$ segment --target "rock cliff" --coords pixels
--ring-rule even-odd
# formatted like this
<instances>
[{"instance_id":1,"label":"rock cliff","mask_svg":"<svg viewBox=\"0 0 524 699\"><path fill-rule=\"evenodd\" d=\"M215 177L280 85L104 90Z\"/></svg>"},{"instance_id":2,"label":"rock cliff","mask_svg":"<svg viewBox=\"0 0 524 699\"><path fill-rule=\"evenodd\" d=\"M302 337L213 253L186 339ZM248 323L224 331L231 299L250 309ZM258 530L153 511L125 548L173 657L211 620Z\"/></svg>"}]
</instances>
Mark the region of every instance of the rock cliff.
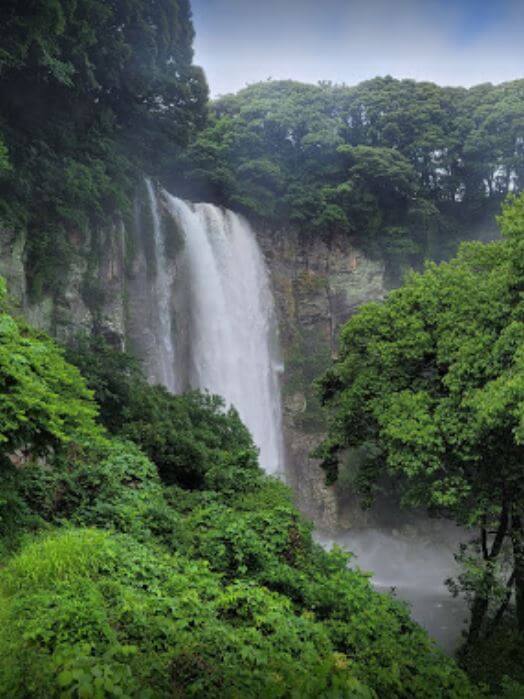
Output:
<instances>
[{"instance_id":1,"label":"rock cliff","mask_svg":"<svg viewBox=\"0 0 524 699\"><path fill-rule=\"evenodd\" d=\"M385 292L385 270L382 261L369 259L345 237L336 234L328 238L306 238L293 229L258 230L258 237L270 271L279 322L283 364L282 389L284 416L284 433L289 480L295 491L299 505L322 529L333 529L342 524L347 527L349 509L334 488L326 488L321 468L309 455L324 433L325 423L313 382L325 370L336 353L339 329L360 304L382 298ZM115 346L128 348L143 360L146 373L151 382L156 380L154 311L151 307L155 270L151 247L151 226L145 201L137 201L132 224L115 219L107 228L82 237L71 234L72 259L58 291L34 301L28 297L25 262L25 235L6 229L0 229L0 274L7 279L14 305L32 323L65 342L79 333L100 333ZM172 260L172 275L176 276L176 250ZM170 225L165 219L165 235L169 235Z\"/></svg>"},{"instance_id":2,"label":"rock cliff","mask_svg":"<svg viewBox=\"0 0 524 699\"><path fill-rule=\"evenodd\" d=\"M259 232L259 240L266 257L271 274L280 327L280 338L284 363L282 386L284 417L284 435L287 452L288 477L297 497L300 508L311 517L321 529L334 529L341 525L348 526L348 509L335 488L327 488L324 483L324 474L310 454L322 438L325 428L325 422L313 382L329 365L337 351L339 331L342 325L362 303L383 298L386 289L384 264L379 260L369 259L344 236L334 235L329 238L306 238L294 230L267 230Z\"/></svg>"}]
</instances>

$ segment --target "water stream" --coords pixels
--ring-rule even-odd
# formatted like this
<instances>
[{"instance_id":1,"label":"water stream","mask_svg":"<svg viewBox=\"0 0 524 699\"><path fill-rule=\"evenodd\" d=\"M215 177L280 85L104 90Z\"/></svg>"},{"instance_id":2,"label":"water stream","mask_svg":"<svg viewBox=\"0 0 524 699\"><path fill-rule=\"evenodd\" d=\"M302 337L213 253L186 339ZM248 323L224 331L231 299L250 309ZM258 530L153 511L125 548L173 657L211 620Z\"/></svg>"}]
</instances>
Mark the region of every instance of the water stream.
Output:
<instances>
[{"instance_id":1,"label":"water stream","mask_svg":"<svg viewBox=\"0 0 524 699\"><path fill-rule=\"evenodd\" d=\"M178 313L186 320L180 324L185 327L186 361L177 362L186 387L205 389L222 396L228 405L233 405L250 431L260 451L260 464L269 474L283 471L283 456L277 327L272 293L265 261L249 223L237 214L210 204L190 204L164 192L168 210L184 237L184 245L177 263L181 281L176 290Z\"/></svg>"}]
</instances>

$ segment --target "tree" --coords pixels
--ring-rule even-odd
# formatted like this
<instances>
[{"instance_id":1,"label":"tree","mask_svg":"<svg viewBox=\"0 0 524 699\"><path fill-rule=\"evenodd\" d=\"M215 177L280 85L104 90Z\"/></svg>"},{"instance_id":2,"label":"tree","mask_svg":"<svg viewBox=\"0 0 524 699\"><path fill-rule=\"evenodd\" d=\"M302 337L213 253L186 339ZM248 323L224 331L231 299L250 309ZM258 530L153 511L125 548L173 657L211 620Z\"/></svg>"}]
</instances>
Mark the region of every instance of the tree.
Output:
<instances>
[{"instance_id":1,"label":"tree","mask_svg":"<svg viewBox=\"0 0 524 699\"><path fill-rule=\"evenodd\" d=\"M470 88L445 88L429 83L383 77L349 87L329 84L307 85L292 81L271 81L252 85L236 94L220 98L211 105L210 122L175 166L180 176L174 178L177 189L188 196L208 199L239 209L254 218L276 225L291 223L306 235L327 235L337 231L351 235L370 250L395 258L394 268L404 261L421 266L424 257L448 258L459 240L472 235L480 228L496 232L494 215L506 193L521 187L524 168L523 81Z\"/></svg>"},{"instance_id":2,"label":"tree","mask_svg":"<svg viewBox=\"0 0 524 699\"><path fill-rule=\"evenodd\" d=\"M201 69L192 64L193 28L188 0L36 0L32 2L8 0L0 4L0 124L12 167L0 180L0 214L4 224L28 229L28 268L32 292L57 290L72 252L69 236L95 229L117 213L122 215L129 206L137 179L145 174L162 175L180 150L185 147L206 119L207 86ZM0 146L0 169L4 151Z\"/></svg>"},{"instance_id":3,"label":"tree","mask_svg":"<svg viewBox=\"0 0 524 699\"><path fill-rule=\"evenodd\" d=\"M430 263L423 274L412 273L401 288L391 293L385 302L366 305L342 328L339 359L320 381L323 403L329 407L331 417L329 435L320 450L329 480L334 481L345 449L358 446L365 455L357 477L361 491L369 500L386 475L395 479L404 504L426 507L437 514L451 516L457 523L478 529L477 547L481 561L459 581L471 596L470 642L489 632L510 606L511 590L515 590L516 616L520 632L524 631L524 569L522 516L524 511L524 319L524 195L507 203L499 220L504 240L488 244L464 244L455 260L439 266ZM506 555L510 566L503 567Z\"/></svg>"}]
</instances>

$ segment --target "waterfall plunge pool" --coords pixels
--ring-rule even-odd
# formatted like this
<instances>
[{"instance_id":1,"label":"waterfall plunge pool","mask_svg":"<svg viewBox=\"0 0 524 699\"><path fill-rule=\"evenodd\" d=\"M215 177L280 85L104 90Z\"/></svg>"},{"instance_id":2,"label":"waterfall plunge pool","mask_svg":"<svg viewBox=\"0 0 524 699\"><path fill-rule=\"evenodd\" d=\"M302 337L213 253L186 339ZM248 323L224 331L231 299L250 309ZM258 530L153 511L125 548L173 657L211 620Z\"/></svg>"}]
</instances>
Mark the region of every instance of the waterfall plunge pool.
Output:
<instances>
[{"instance_id":1,"label":"waterfall plunge pool","mask_svg":"<svg viewBox=\"0 0 524 699\"><path fill-rule=\"evenodd\" d=\"M377 591L393 595L409 605L412 618L421 625L445 652L452 655L462 643L462 630L466 627L468 612L463 598L453 598L443 581L457 574L457 566L454 555L465 532L450 523L441 522L436 530L427 525L422 533L415 531L407 532L375 528L355 529L334 534L317 531L314 538L328 551L334 544L354 555L349 564L373 575L370 580Z\"/></svg>"}]
</instances>

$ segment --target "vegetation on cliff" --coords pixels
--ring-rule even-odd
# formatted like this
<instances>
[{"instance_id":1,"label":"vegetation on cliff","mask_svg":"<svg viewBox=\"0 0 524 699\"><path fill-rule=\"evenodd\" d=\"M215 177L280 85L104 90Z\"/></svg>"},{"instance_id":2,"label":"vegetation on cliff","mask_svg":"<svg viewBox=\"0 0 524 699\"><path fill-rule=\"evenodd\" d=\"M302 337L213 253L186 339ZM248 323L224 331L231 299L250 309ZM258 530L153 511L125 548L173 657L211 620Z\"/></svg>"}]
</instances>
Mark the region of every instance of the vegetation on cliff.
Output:
<instances>
[{"instance_id":1,"label":"vegetation on cliff","mask_svg":"<svg viewBox=\"0 0 524 699\"><path fill-rule=\"evenodd\" d=\"M424 507L477 530L478 536L460 553L464 571L451 587L464 591L470 602L471 618L465 654L475 664L474 646L500 632L502 624L508 627L514 671L522 678L522 636L524 632L524 486L522 474L524 460L524 194L508 202L499 219L504 240L488 244L464 243L455 260L440 265L428 264L423 274L412 273L401 288L392 292L384 303L363 306L341 331L340 356L321 381L322 396L331 413L329 436L320 449L329 478L335 480L348 448L360 450L359 468L354 480L368 500L390 475L404 504Z\"/></svg>"},{"instance_id":2,"label":"vegetation on cliff","mask_svg":"<svg viewBox=\"0 0 524 699\"><path fill-rule=\"evenodd\" d=\"M0 316L0 366L2 439L0 449L2 497L0 501L0 695L12 697L158 697L177 696L226 697L478 697L478 692L451 660L438 651L400 602L374 591L366 575L347 568L347 556L337 552L327 554L312 541L310 529L293 506L287 488L260 472L251 438L234 412L225 413L220 400L203 395L172 396L145 383L134 362L110 349L84 342L70 356L88 371L87 383L51 340L14 319L4 310ZM47 404L40 401L41 389L48 394ZM97 408L88 385L101 403Z\"/></svg>"},{"instance_id":3,"label":"vegetation on cliff","mask_svg":"<svg viewBox=\"0 0 524 699\"><path fill-rule=\"evenodd\" d=\"M524 174L524 144L522 136L524 107L524 81L517 81L496 86L485 84L470 89L441 87L434 84L380 77L350 88L324 83L315 86L288 81L270 81L249 86L237 94L223 97L212 103L210 122L186 153L186 180L178 184L189 192L225 204L278 226L291 222L310 234L326 234L337 229L357 237L360 243L396 259L419 262L424 256L437 257L448 255L457 241L481 230L494 231L493 216L507 192L522 185Z\"/></svg>"},{"instance_id":4,"label":"vegetation on cliff","mask_svg":"<svg viewBox=\"0 0 524 699\"><path fill-rule=\"evenodd\" d=\"M478 530L478 537L460 552L465 572L449 586L466 594L471 604L471 628L461 662L480 687L438 650L395 597L374 592L367 575L348 567L349 556L317 547L284 486L261 473L252 439L235 410L225 410L222 399L195 391L178 397L146 382L136 361L95 339L80 338L66 353L49 338L7 312L6 288L0 278L0 695L11 697L246 697L475 698L486 695L521 697L524 615L523 452L524 428L524 197L503 208L501 243L465 245L453 262L414 275L382 305L365 306L342 332L340 358L320 383L331 412L331 429L321 451L329 477L335 480L346 448L359 449L357 484L368 501L387 478L406 504L420 506ZM208 104L205 77L193 63L190 0L3 0L0 9L0 224L27 234L23 259L33 295L54 293L62 287L72 249L89 240L90 255L97 256L96 230L128 212L138 178L148 173L188 194L227 205L273 227L292 225L308 236L340 233L402 267L448 256L459 238L493 234L492 219L506 195L521 188L524 175L524 81L462 89L381 77L353 87L268 81ZM301 333L289 359L296 377L308 382L328 358L319 340ZM301 419L304 431L320 421L315 404ZM82 292L97 303L87 270Z\"/></svg>"},{"instance_id":5,"label":"vegetation on cliff","mask_svg":"<svg viewBox=\"0 0 524 699\"><path fill-rule=\"evenodd\" d=\"M19 0L7 0L0 5L0 213L1 223L27 229L30 278L34 292L59 286L70 245L69 234L81 235L109 218L117 210L126 210L137 175L160 173L204 122L207 87L202 72L191 64L193 31L188 0L116 0L108 3L103 0L39 0L30 3Z\"/></svg>"},{"instance_id":6,"label":"vegetation on cliff","mask_svg":"<svg viewBox=\"0 0 524 699\"><path fill-rule=\"evenodd\" d=\"M116 0L110 3L99 0L39 0L33 3L9 0L1 5L0 70L0 221L27 231L27 271L33 296L60 289L72 246L115 214L127 211L139 174L157 175L180 194L217 202L279 227L291 224L310 234L348 233L362 245L394 262L393 271L401 264L448 256L461 238L494 232L493 217L506 193L521 186L524 173L523 121L524 93L523 81L461 89L380 77L353 87L266 81L207 104L207 86L202 71L192 64L192 27L189 0Z\"/></svg>"}]
</instances>

